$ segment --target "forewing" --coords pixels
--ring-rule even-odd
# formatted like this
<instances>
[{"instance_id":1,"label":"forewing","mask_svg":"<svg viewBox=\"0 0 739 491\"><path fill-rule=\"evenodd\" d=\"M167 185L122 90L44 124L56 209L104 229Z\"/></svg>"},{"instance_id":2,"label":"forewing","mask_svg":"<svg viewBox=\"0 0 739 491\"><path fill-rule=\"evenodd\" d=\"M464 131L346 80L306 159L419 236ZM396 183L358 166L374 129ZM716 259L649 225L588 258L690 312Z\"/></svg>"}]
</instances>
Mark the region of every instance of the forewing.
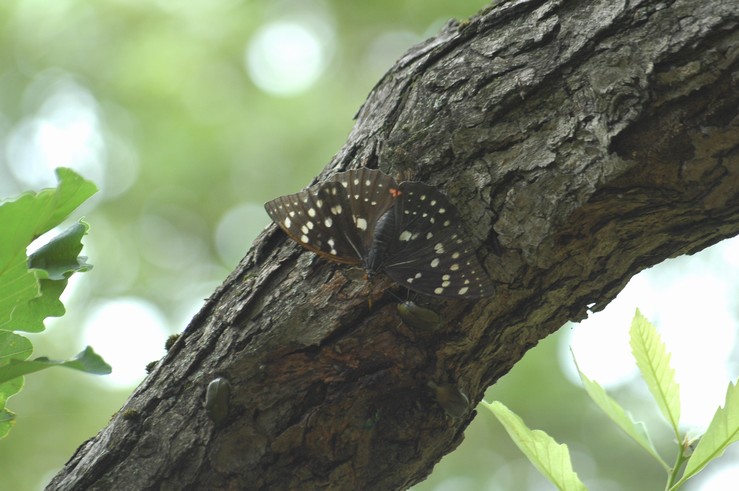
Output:
<instances>
[{"instance_id":1,"label":"forewing","mask_svg":"<svg viewBox=\"0 0 739 491\"><path fill-rule=\"evenodd\" d=\"M294 240L304 247L329 260L350 264L361 263L364 252L361 237L352 221L351 208L345 188L338 182L329 181L314 186L298 193L277 198L265 204L265 209L272 220L276 223Z\"/></svg>"}]
</instances>

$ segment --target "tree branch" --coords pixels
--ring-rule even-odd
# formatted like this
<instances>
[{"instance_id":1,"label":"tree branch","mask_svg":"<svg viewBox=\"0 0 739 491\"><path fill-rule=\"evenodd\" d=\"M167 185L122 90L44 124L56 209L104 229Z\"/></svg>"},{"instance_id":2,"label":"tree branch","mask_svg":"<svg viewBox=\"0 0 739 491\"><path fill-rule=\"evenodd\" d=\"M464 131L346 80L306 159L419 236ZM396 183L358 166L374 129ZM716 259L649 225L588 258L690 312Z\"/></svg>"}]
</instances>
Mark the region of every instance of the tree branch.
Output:
<instances>
[{"instance_id":1,"label":"tree branch","mask_svg":"<svg viewBox=\"0 0 739 491\"><path fill-rule=\"evenodd\" d=\"M403 297L402 289L385 278L371 282L351 279L346 267L325 262L296 245L274 226L263 233L243 261L190 324L184 334L103 431L82 446L47 489L403 489L424 478L439 459L458 445L474 413L472 404L458 420L447 415L449 407L438 387L465 392L473 403L531 347L564 323L605 307L634 274L669 257L694 252L739 232L739 142L737 68L739 14L734 1L617 2L518 0L489 8L465 23L450 23L438 36L409 51L375 87L358 114L355 128L325 173L366 165L442 187L465 217L496 286L496 296L480 302L416 300L440 313L445 325L423 330L402 324L390 291ZM202 406L208 384L218 376L229 380L228 406L208 411Z\"/></svg>"}]
</instances>

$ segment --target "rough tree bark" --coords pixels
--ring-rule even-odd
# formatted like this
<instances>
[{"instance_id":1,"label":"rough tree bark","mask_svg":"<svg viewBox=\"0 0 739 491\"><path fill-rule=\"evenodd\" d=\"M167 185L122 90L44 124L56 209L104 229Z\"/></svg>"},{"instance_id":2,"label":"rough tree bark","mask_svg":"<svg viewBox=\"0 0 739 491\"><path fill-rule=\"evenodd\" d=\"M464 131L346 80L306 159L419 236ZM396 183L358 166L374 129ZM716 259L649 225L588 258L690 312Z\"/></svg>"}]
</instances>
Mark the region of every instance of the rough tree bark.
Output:
<instances>
[{"instance_id":1,"label":"rough tree bark","mask_svg":"<svg viewBox=\"0 0 739 491\"><path fill-rule=\"evenodd\" d=\"M448 24L439 35L409 51L372 90L346 143L322 175L367 164L395 175L408 174L442 188L461 211L497 288L495 297L480 301L432 301L446 323L430 336L401 324L390 291L405 294L385 278L369 283L348 277L345 267L324 261L297 246L273 225L262 234L240 265L206 304L173 347L102 432L81 446L47 489L403 489L424 478L440 458L458 445L485 389L511 368L529 348L569 320L583 319L588 309L601 310L634 274L669 257L695 252L739 232L738 7L736 0L617 1L609 0L516 0L488 8L468 21ZM451 383L470 396L471 404L461 419L447 417L427 383ZM202 403L207 386L216 376L228 379L232 388L218 423L208 417Z\"/></svg>"}]
</instances>

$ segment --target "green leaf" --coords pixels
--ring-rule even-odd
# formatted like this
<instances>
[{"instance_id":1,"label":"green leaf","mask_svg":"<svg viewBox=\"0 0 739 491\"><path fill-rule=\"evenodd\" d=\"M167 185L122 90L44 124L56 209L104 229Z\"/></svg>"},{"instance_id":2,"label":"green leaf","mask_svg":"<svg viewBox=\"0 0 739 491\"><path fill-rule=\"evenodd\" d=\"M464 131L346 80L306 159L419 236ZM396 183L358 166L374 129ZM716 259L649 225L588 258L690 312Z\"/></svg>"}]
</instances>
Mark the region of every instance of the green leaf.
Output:
<instances>
[{"instance_id":1,"label":"green leaf","mask_svg":"<svg viewBox=\"0 0 739 491\"><path fill-rule=\"evenodd\" d=\"M637 309L630 331L630 345L638 366L647 385L663 415L670 424L678 441L680 441L679 421L680 415L680 400L679 387L674 378L674 371L670 366L670 355L666 350L659 335L654 327Z\"/></svg>"},{"instance_id":2,"label":"green leaf","mask_svg":"<svg viewBox=\"0 0 739 491\"><path fill-rule=\"evenodd\" d=\"M21 249L25 254L25 247L38 237L58 225L75 209L97 191L96 187L91 181L87 181L70 169L58 168L56 172L59 183L57 188L44 189L38 192L30 192L20 195L16 200L0 203L0 223L2 227L4 240L0 242L0 273L4 270L3 259L15 257Z\"/></svg>"},{"instance_id":3,"label":"green leaf","mask_svg":"<svg viewBox=\"0 0 739 491\"><path fill-rule=\"evenodd\" d=\"M33 360L26 361L14 359L10 359L8 363L0 367L0 384L21 376L55 366L60 366L74 369L93 374L109 374L112 370L108 364L88 346L85 350L80 353L72 360L64 361L51 360L46 357L40 357Z\"/></svg>"},{"instance_id":4,"label":"green leaf","mask_svg":"<svg viewBox=\"0 0 739 491\"><path fill-rule=\"evenodd\" d=\"M87 225L82 222L72 227L43 247L33 255L36 269L30 269L26 256L26 249L34 239L58 225L74 209L96 192L96 186L68 169L60 168L56 170L59 183L58 188L26 193L14 200L0 203L0 228L3 232L3 239L0 243L0 329L39 332L44 329L43 321L47 316L62 315L64 310L57 298L66 285L66 279L73 271L84 271L90 268L77 255L81 247L79 239L87 230ZM44 279L57 283L39 282Z\"/></svg>"},{"instance_id":5,"label":"green leaf","mask_svg":"<svg viewBox=\"0 0 739 491\"><path fill-rule=\"evenodd\" d=\"M707 429L688 461L682 479L672 487L676 488L700 471L711 461L721 456L729 445L739 440L739 385L730 383L726 395L724 406L718 409Z\"/></svg>"},{"instance_id":6,"label":"green leaf","mask_svg":"<svg viewBox=\"0 0 739 491\"><path fill-rule=\"evenodd\" d=\"M97 191L96 186L69 169L60 168L56 170L58 184L57 188L25 193L15 199L0 202L0 230L3 234L0 243L0 439L7 435L15 421L15 415L5 408L6 400L21 389L24 381L23 375L54 366L61 366L98 374L110 373L111 369L90 347L70 361L54 361L44 357L27 361L32 352L31 340L10 331L23 330L37 333L44 329L43 321L46 317L64 315L65 308L59 299L71 274L91 269L79 255L82 247L81 238L87 233L88 225L81 221L60 234L27 258L26 250L35 239L57 226L76 208Z\"/></svg>"},{"instance_id":7,"label":"green leaf","mask_svg":"<svg viewBox=\"0 0 739 491\"><path fill-rule=\"evenodd\" d=\"M17 305L12 317L12 329L33 332L41 332L44 328L43 322L46 317L65 315L65 308L59 299L67 284L67 278L75 272L81 272L88 271L92 267L85 262L86 258L78 256L82 248L81 238L87 233L89 227L85 222L81 221L74 224L40 248L28 258L28 263L37 275L39 294L25 303Z\"/></svg>"},{"instance_id":8,"label":"green leaf","mask_svg":"<svg viewBox=\"0 0 739 491\"><path fill-rule=\"evenodd\" d=\"M660 463L665 469L669 471L670 467L661 457L655 448L643 423L641 422L636 422L628 412L606 393L604 389L596 382L590 380L580 369L575 359L575 364L582 382L586 391L590 397L612 421L613 421L632 439L642 447Z\"/></svg>"},{"instance_id":9,"label":"green leaf","mask_svg":"<svg viewBox=\"0 0 739 491\"><path fill-rule=\"evenodd\" d=\"M47 273L46 277L51 280L66 280L72 273L88 271L91 267L86 261L86 257L78 256L82 249L81 239L89 231L89 225L83 221L79 221L65 230L28 257L29 267L43 270Z\"/></svg>"},{"instance_id":10,"label":"green leaf","mask_svg":"<svg viewBox=\"0 0 739 491\"><path fill-rule=\"evenodd\" d=\"M28 318L26 311L29 307L28 303L40 295L40 288L37 271L29 271L27 264L24 249L22 253L13 258L6 258L4 270L0 269L0 329L11 329L15 323L11 323L12 318ZM0 264L4 259L0 257ZM43 330L43 326L38 330ZM33 331L32 326L29 330Z\"/></svg>"},{"instance_id":11,"label":"green leaf","mask_svg":"<svg viewBox=\"0 0 739 491\"><path fill-rule=\"evenodd\" d=\"M32 354L33 348L31 341L25 337L8 331L0 331L0 368L9 364L13 360L25 360Z\"/></svg>"},{"instance_id":12,"label":"green leaf","mask_svg":"<svg viewBox=\"0 0 739 491\"><path fill-rule=\"evenodd\" d=\"M11 359L25 360L32 352L32 346L30 340L22 336L10 332L0 331L0 368L9 363ZM6 436L11 429L15 422L15 414L6 408L6 403L9 398L20 391L24 382L23 377L17 377L13 379L0 384L0 439Z\"/></svg>"},{"instance_id":13,"label":"green leaf","mask_svg":"<svg viewBox=\"0 0 739 491\"><path fill-rule=\"evenodd\" d=\"M21 390L24 382L23 377L18 377L14 379L0 384L0 439L5 437L15 423L15 413L5 408L7 399Z\"/></svg>"},{"instance_id":14,"label":"green leaf","mask_svg":"<svg viewBox=\"0 0 739 491\"><path fill-rule=\"evenodd\" d=\"M571 461L567 446L558 444L552 438L542 431L529 429L520 418L500 402L487 403L483 401L482 404L490 410L502 424L514 442L538 470L560 490L567 491L581 491L587 489L572 468Z\"/></svg>"},{"instance_id":15,"label":"green leaf","mask_svg":"<svg viewBox=\"0 0 739 491\"><path fill-rule=\"evenodd\" d=\"M11 430L15 423L15 413L7 409L3 408L0 412L0 439L4 438Z\"/></svg>"}]
</instances>

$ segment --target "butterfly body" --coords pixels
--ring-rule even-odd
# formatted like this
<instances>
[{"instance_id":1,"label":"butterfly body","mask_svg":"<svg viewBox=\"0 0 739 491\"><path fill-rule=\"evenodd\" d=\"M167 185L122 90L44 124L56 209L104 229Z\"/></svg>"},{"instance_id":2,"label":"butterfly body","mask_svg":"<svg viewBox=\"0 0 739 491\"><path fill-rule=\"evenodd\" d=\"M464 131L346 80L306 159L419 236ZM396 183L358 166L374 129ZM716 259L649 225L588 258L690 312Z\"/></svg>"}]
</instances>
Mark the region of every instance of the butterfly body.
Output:
<instances>
[{"instance_id":1,"label":"butterfly body","mask_svg":"<svg viewBox=\"0 0 739 491\"><path fill-rule=\"evenodd\" d=\"M394 210L390 209L381 216L376 225L372 243L367 253L364 265L367 270L373 273L379 272L383 266L389 250L392 250L396 237L395 238L396 223Z\"/></svg>"},{"instance_id":2,"label":"butterfly body","mask_svg":"<svg viewBox=\"0 0 739 491\"><path fill-rule=\"evenodd\" d=\"M333 175L329 180L292 195L283 196L264 204L268 214L291 238L306 248L329 260L349 264L362 264L370 276L382 272L405 287L423 294L442 297L477 298L492 295L492 283L474 254L473 248L466 239L456 210L445 195L435 188L421 182L409 181L397 184L394 179L378 170L362 168Z\"/></svg>"}]
</instances>

